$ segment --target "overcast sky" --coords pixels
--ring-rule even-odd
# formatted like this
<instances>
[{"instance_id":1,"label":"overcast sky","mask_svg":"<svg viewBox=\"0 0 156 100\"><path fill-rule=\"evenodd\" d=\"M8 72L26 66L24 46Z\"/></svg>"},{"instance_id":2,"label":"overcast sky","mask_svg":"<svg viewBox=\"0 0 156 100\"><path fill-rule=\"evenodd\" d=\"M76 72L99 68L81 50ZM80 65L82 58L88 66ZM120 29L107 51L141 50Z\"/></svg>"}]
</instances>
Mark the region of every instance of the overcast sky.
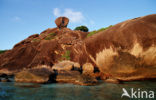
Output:
<instances>
[{"instance_id":1,"label":"overcast sky","mask_svg":"<svg viewBox=\"0 0 156 100\"><path fill-rule=\"evenodd\" d=\"M90 31L116 24L122 21L133 18L150 14L156 14L156 0L0 0L0 49L10 49L17 43L26 38L30 35L37 33L39 33L48 28L52 28L56 26L54 22L57 17L62 16L67 16L70 20L70 24L69 22L68 28L74 29L76 26L85 25L89 28Z\"/></svg>"}]
</instances>

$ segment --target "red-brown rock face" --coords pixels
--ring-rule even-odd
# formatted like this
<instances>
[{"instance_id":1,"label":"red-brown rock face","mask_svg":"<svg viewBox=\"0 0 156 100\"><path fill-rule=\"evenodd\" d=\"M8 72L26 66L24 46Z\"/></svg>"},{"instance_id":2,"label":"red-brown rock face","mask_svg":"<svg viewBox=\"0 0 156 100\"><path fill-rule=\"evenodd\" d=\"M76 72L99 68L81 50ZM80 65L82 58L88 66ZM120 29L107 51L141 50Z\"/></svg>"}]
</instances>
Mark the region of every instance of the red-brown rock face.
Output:
<instances>
[{"instance_id":1,"label":"red-brown rock face","mask_svg":"<svg viewBox=\"0 0 156 100\"><path fill-rule=\"evenodd\" d=\"M64 28L60 30L59 28L49 28L41 33L40 35L34 35L30 36L26 39L15 45L13 49L8 51L3 54L0 55L0 66L1 72L5 72L10 73L6 71L8 70L15 71L21 70L24 68L31 68L40 65L47 65L51 67L57 62L64 60L70 60L71 47L76 44L83 40L86 36L87 34L86 32L74 31L71 30L67 28Z\"/></svg>"},{"instance_id":2,"label":"red-brown rock face","mask_svg":"<svg viewBox=\"0 0 156 100\"><path fill-rule=\"evenodd\" d=\"M156 19L156 14L152 14L154 15L150 15L129 20L123 22L115 25L108 29L100 32L90 37L87 37L87 32L73 31L67 28L65 28L68 23L68 19L60 17L61 18L56 19L56 23L59 28L51 28L44 31L39 35L33 35L15 45L13 49L8 51L3 54L0 54L0 72L5 72L9 73L9 71L18 71L24 68L30 68L35 67L39 65L46 65L52 67L56 63L65 60L69 60L80 63L81 67L82 66L87 63L91 63L94 67L94 73L96 68L100 73L99 75L97 72L95 76L102 75L99 77L103 77L103 79L123 80L124 81L144 79L152 78L156 78ZM86 72L90 72L87 69Z\"/></svg>"},{"instance_id":3,"label":"red-brown rock face","mask_svg":"<svg viewBox=\"0 0 156 100\"><path fill-rule=\"evenodd\" d=\"M111 77L114 77L120 80L135 80L149 78L156 78L156 25L156 14L152 14L154 15L150 15L133 19L125 21L121 23L117 24L106 30L100 32L90 37L85 39L83 43L81 45L77 45L73 47L73 51L75 55L73 58L74 61L78 61L82 64L87 63L85 62L90 62L97 66L100 71L101 72Z\"/></svg>"},{"instance_id":4,"label":"red-brown rock face","mask_svg":"<svg viewBox=\"0 0 156 100\"><path fill-rule=\"evenodd\" d=\"M62 28L67 27L69 20L68 18L64 17L59 17L55 20L55 24L56 24L58 28Z\"/></svg>"}]
</instances>

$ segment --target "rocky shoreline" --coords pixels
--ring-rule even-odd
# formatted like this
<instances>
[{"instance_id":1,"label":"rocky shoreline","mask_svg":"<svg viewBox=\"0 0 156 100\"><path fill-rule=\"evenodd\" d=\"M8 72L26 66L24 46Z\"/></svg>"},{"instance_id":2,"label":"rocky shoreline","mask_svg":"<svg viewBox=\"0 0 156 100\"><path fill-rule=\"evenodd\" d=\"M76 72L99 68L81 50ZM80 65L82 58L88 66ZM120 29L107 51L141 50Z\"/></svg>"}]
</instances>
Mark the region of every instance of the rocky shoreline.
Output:
<instances>
[{"instance_id":1,"label":"rocky shoreline","mask_svg":"<svg viewBox=\"0 0 156 100\"><path fill-rule=\"evenodd\" d=\"M50 83L71 83L79 85L86 85L84 86L93 85L97 85L99 80L101 80L100 75L99 73L94 73L94 67L90 64L89 63L83 66L82 69L78 63L76 63L69 61L63 61L55 65L51 68L47 66L44 65L33 68L25 69L21 71L15 73L11 75L3 74L0 75L0 82L10 82L12 81L8 79L13 77L15 82L26 83L37 83L41 84ZM116 83L120 83L120 81L116 79L110 78L110 79L105 77L105 80L104 78L102 79L106 81L104 82Z\"/></svg>"},{"instance_id":2,"label":"rocky shoreline","mask_svg":"<svg viewBox=\"0 0 156 100\"><path fill-rule=\"evenodd\" d=\"M133 19L128 20L115 25L105 30L99 32L92 36L88 37L89 32L84 32L76 30L72 30L67 27L69 19L65 17L60 17L55 21L57 28L50 28L44 31L40 34L35 34L30 36L26 39L15 45L13 49L7 51L0 55L0 82L10 82L9 77L14 77L15 82L42 83L70 83L82 85L97 85L99 80L104 80L104 82L117 83L121 83L125 81L144 80L149 79L156 79L156 26L156 13L151 15L145 16Z\"/></svg>"}]
</instances>

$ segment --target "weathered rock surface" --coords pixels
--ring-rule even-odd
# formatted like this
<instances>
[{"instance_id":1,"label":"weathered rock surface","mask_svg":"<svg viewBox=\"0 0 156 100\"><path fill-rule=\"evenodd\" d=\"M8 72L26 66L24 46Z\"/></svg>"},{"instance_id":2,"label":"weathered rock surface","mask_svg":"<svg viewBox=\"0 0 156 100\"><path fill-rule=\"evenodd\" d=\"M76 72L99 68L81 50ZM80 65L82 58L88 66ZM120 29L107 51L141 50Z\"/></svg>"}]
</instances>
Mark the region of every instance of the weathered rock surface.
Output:
<instances>
[{"instance_id":1,"label":"weathered rock surface","mask_svg":"<svg viewBox=\"0 0 156 100\"><path fill-rule=\"evenodd\" d=\"M33 35L24 40L17 44L16 44L12 50L9 50L3 54L0 55L0 73L4 73L9 74L15 73L20 71L24 69L22 68L32 68L39 65L47 65L51 67L56 63L61 61L64 60L70 60L71 56L71 50L72 46L80 43L87 35L87 32L73 31L67 28L64 28L60 30L57 28L51 28L53 29L48 29L42 32L39 36L37 35Z\"/></svg>"},{"instance_id":2,"label":"weathered rock surface","mask_svg":"<svg viewBox=\"0 0 156 100\"><path fill-rule=\"evenodd\" d=\"M58 82L62 83L60 82L65 83L70 83L82 85L93 85L97 84L97 80L93 77L92 76L84 75L77 71L59 71L57 77L56 78L56 82Z\"/></svg>"},{"instance_id":3,"label":"weathered rock surface","mask_svg":"<svg viewBox=\"0 0 156 100\"><path fill-rule=\"evenodd\" d=\"M58 70L56 71L64 70L68 70L66 71L70 70L68 71L72 70L74 64L70 61L62 61L62 62L55 64L52 68L52 70Z\"/></svg>"},{"instance_id":4,"label":"weathered rock surface","mask_svg":"<svg viewBox=\"0 0 156 100\"><path fill-rule=\"evenodd\" d=\"M109 78L103 81L105 81L105 82L118 84L121 83L118 79L113 78Z\"/></svg>"},{"instance_id":5,"label":"weathered rock surface","mask_svg":"<svg viewBox=\"0 0 156 100\"><path fill-rule=\"evenodd\" d=\"M80 71L81 69L80 65L79 64L79 63L74 62L66 60L67 61L63 61L56 63L53 67L52 65L52 70L62 71L66 71L75 70Z\"/></svg>"},{"instance_id":6,"label":"weathered rock surface","mask_svg":"<svg viewBox=\"0 0 156 100\"><path fill-rule=\"evenodd\" d=\"M65 80L67 78L69 82L71 76L73 76L73 83L81 79L90 79L94 82L93 80L97 77L104 80L110 81L112 76L115 80L127 81L147 79L156 79L156 17L156 13L151 15L145 16L133 19L128 20L115 25L90 37L87 37L88 32L74 31L66 27L69 20L65 18L64 19L60 18L56 19L57 28L50 28L44 31L40 34L37 34L30 36L26 39L15 45L13 49L9 50L2 54L0 54L0 73L11 74L17 73L16 79L22 82L23 73L27 76L30 76L25 78L29 82L34 82L36 79L36 82L47 82L50 74L46 74L47 76L37 74L31 71L37 66L42 65L49 66L50 70L58 71L58 80ZM55 64L65 60L69 60L78 63L74 65L70 63L63 65L58 65L64 63ZM92 65L82 66L86 63L90 63ZM74 77L74 73L81 78ZM83 74L88 72L89 74ZM31 77L34 79L29 79ZM83 81L78 81L81 83ZM86 78L82 78L83 76Z\"/></svg>"},{"instance_id":7,"label":"weathered rock surface","mask_svg":"<svg viewBox=\"0 0 156 100\"><path fill-rule=\"evenodd\" d=\"M55 78L56 76L54 72L48 68L35 68L33 69L29 69L21 71L15 74L15 81L17 82L32 83L42 83L55 82Z\"/></svg>"},{"instance_id":8,"label":"weathered rock surface","mask_svg":"<svg viewBox=\"0 0 156 100\"><path fill-rule=\"evenodd\" d=\"M94 66L90 63L86 63L82 66L83 74L93 74L94 72Z\"/></svg>"},{"instance_id":9,"label":"weathered rock surface","mask_svg":"<svg viewBox=\"0 0 156 100\"><path fill-rule=\"evenodd\" d=\"M82 74L82 70L79 64L74 62L68 61L63 61L61 62L60 62L56 64L52 67L52 71L53 70L57 73L56 76L56 82L63 83L70 83L82 85L95 85L97 82L96 77L94 77L90 75L86 74Z\"/></svg>"},{"instance_id":10,"label":"weathered rock surface","mask_svg":"<svg viewBox=\"0 0 156 100\"><path fill-rule=\"evenodd\" d=\"M128 20L121 23L115 25L90 37L86 38L82 44L80 45L75 45L73 48L73 54L75 54L72 59L75 61L77 61L82 65L88 62L92 63L95 67L96 66L103 74L100 75L105 75L113 77L119 80L125 81L138 80L156 78L156 25L156 14L152 14L154 15L150 15L137 18Z\"/></svg>"},{"instance_id":11,"label":"weathered rock surface","mask_svg":"<svg viewBox=\"0 0 156 100\"><path fill-rule=\"evenodd\" d=\"M82 85L95 85L97 82L96 78L88 75L85 75L81 74L80 69L79 70L77 69L76 68L78 68L77 63L76 63L69 61L64 61L62 62L61 62L57 64L55 64L52 68L48 67L44 66L46 65L41 65L37 67L29 69L26 69L15 74L15 80L16 82L33 83L52 83L56 82L61 83L70 83ZM74 65L75 65L75 69L74 69Z\"/></svg>"},{"instance_id":12,"label":"weathered rock surface","mask_svg":"<svg viewBox=\"0 0 156 100\"><path fill-rule=\"evenodd\" d=\"M69 19L66 17L59 17L55 20L55 24L56 24L58 28L62 28L67 27L68 23L69 23Z\"/></svg>"}]
</instances>

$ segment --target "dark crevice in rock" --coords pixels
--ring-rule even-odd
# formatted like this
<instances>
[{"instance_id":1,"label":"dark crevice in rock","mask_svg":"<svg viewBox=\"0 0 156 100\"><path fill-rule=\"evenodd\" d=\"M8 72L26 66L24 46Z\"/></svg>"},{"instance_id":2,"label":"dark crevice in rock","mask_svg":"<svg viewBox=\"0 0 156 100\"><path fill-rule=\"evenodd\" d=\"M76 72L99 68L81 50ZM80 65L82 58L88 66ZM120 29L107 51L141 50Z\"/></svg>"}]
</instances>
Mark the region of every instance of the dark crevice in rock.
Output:
<instances>
[{"instance_id":1,"label":"dark crevice in rock","mask_svg":"<svg viewBox=\"0 0 156 100\"><path fill-rule=\"evenodd\" d=\"M14 78L14 75L1 74L0 77L0 82L11 82L10 78Z\"/></svg>"},{"instance_id":2,"label":"dark crevice in rock","mask_svg":"<svg viewBox=\"0 0 156 100\"><path fill-rule=\"evenodd\" d=\"M71 70L72 71L79 71L82 75L82 67L80 65L80 68L75 67L73 66Z\"/></svg>"},{"instance_id":3,"label":"dark crevice in rock","mask_svg":"<svg viewBox=\"0 0 156 100\"><path fill-rule=\"evenodd\" d=\"M47 83L56 83L56 78L58 73L56 72L55 72L49 76L49 79Z\"/></svg>"},{"instance_id":4,"label":"dark crevice in rock","mask_svg":"<svg viewBox=\"0 0 156 100\"><path fill-rule=\"evenodd\" d=\"M94 73L99 72L100 72L100 71L98 67L94 67Z\"/></svg>"}]
</instances>

